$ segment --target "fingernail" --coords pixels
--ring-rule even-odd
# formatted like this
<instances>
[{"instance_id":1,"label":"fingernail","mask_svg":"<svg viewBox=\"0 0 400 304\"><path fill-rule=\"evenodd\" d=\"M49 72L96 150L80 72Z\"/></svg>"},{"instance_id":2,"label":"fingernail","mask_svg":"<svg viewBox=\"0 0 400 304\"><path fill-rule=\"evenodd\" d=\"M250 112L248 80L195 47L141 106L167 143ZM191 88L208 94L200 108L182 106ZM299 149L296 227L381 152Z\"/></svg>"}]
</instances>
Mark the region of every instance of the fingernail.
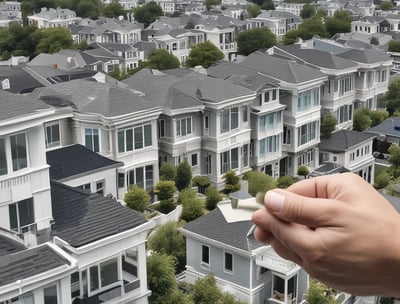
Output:
<instances>
[{"instance_id":1,"label":"fingernail","mask_svg":"<svg viewBox=\"0 0 400 304\"><path fill-rule=\"evenodd\" d=\"M267 193L265 205L269 211L275 212L277 213L281 212L283 208L284 202L285 197L282 195L278 193L273 191L270 191Z\"/></svg>"}]
</instances>

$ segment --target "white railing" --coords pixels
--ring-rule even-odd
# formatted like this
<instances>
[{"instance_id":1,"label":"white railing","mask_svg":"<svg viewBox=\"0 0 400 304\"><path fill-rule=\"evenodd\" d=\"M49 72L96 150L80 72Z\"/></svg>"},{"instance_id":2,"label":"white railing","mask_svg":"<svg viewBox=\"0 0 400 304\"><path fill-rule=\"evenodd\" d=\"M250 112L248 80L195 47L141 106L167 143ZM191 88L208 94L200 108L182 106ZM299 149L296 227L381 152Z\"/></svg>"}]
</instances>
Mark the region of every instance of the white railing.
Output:
<instances>
[{"instance_id":1,"label":"white railing","mask_svg":"<svg viewBox=\"0 0 400 304\"><path fill-rule=\"evenodd\" d=\"M23 185L31 182L31 175L29 174L25 174L27 175L23 175L15 177L11 177L0 181L0 190L8 189L12 187Z\"/></svg>"}]
</instances>

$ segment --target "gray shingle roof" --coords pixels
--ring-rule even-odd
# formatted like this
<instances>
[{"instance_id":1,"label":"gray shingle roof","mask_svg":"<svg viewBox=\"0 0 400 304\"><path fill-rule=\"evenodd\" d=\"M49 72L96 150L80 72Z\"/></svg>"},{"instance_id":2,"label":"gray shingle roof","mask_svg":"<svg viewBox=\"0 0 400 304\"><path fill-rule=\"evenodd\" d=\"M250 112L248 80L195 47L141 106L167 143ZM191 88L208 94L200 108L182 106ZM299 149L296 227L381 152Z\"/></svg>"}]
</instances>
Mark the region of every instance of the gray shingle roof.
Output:
<instances>
[{"instance_id":1,"label":"gray shingle roof","mask_svg":"<svg viewBox=\"0 0 400 304\"><path fill-rule=\"evenodd\" d=\"M64 265L69 265L69 261L54 251L51 247L46 244L40 246L4 256L0 257L0 287L14 282L18 280L28 278Z\"/></svg>"},{"instance_id":2,"label":"gray shingle roof","mask_svg":"<svg viewBox=\"0 0 400 304\"><path fill-rule=\"evenodd\" d=\"M0 235L0 258L6 255L12 254L26 249L28 248L21 243L20 243L4 235Z\"/></svg>"},{"instance_id":3,"label":"gray shingle roof","mask_svg":"<svg viewBox=\"0 0 400 304\"><path fill-rule=\"evenodd\" d=\"M44 86L37 80L33 77L21 67L0 66L0 76L9 79L10 83L10 89L6 90L15 93L21 93L19 94L31 92L33 90L38 87Z\"/></svg>"},{"instance_id":4,"label":"gray shingle roof","mask_svg":"<svg viewBox=\"0 0 400 304\"><path fill-rule=\"evenodd\" d=\"M111 168L116 168L123 165L122 161L121 163L102 156L79 144L75 144L73 145L46 152L47 162L50 166L50 178L56 180L60 180L77 175Z\"/></svg>"},{"instance_id":5,"label":"gray shingle roof","mask_svg":"<svg viewBox=\"0 0 400 304\"><path fill-rule=\"evenodd\" d=\"M203 216L185 225L183 229L199 235L238 249L249 251L248 244L246 236L253 223L251 220L233 222L228 224L219 208L215 208L214 210Z\"/></svg>"},{"instance_id":6,"label":"gray shingle roof","mask_svg":"<svg viewBox=\"0 0 400 304\"><path fill-rule=\"evenodd\" d=\"M319 79L326 77L320 72L312 68L305 66L293 61L275 57L258 51L251 54L244 59L240 64L254 69L266 75L277 79L281 81L296 84Z\"/></svg>"},{"instance_id":7,"label":"gray shingle roof","mask_svg":"<svg viewBox=\"0 0 400 304\"><path fill-rule=\"evenodd\" d=\"M382 134L386 135L400 138L400 117L392 117L387 119L380 124L373 127L367 130L366 131L366 132L374 134Z\"/></svg>"},{"instance_id":8,"label":"gray shingle roof","mask_svg":"<svg viewBox=\"0 0 400 304\"><path fill-rule=\"evenodd\" d=\"M67 242L72 246L76 248L119 233L132 229L148 222L143 218L141 214L129 208L124 207L114 200L95 193L89 193L85 191L76 189L54 181L51 181L51 187L52 209L55 222L52 233Z\"/></svg>"},{"instance_id":9,"label":"gray shingle roof","mask_svg":"<svg viewBox=\"0 0 400 304\"><path fill-rule=\"evenodd\" d=\"M357 62L370 64L377 63L384 61L388 61L391 60L387 53L382 50L374 49L366 49L362 50L356 49L351 49L346 52L344 52L337 55L340 57L345 58Z\"/></svg>"},{"instance_id":10,"label":"gray shingle roof","mask_svg":"<svg viewBox=\"0 0 400 304\"><path fill-rule=\"evenodd\" d=\"M27 97L23 95L11 93L6 91L0 90L0 120L5 120L28 115L38 111L42 111L46 109L50 109L50 107L43 102L39 100Z\"/></svg>"},{"instance_id":11,"label":"gray shingle roof","mask_svg":"<svg viewBox=\"0 0 400 304\"><path fill-rule=\"evenodd\" d=\"M329 139L323 139L319 145L319 149L321 150L335 152L343 152L354 146L359 144L368 140L372 140L372 138L376 136L364 132L360 132L351 130L340 130L333 133Z\"/></svg>"}]
</instances>

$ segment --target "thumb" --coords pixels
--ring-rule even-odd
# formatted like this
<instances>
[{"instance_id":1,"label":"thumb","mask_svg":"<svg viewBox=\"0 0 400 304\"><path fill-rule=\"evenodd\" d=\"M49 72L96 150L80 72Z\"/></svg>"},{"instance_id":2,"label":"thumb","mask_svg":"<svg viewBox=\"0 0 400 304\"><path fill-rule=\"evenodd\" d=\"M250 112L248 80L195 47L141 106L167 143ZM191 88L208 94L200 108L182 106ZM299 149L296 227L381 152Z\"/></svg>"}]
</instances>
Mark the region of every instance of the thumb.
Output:
<instances>
[{"instance_id":1,"label":"thumb","mask_svg":"<svg viewBox=\"0 0 400 304\"><path fill-rule=\"evenodd\" d=\"M285 221L301 224L314 228L325 226L335 226L334 218L338 215L338 210L340 202L332 199L312 198L300 195L286 190L279 189L275 189L266 193L264 204L268 211L272 213L279 218Z\"/></svg>"}]
</instances>

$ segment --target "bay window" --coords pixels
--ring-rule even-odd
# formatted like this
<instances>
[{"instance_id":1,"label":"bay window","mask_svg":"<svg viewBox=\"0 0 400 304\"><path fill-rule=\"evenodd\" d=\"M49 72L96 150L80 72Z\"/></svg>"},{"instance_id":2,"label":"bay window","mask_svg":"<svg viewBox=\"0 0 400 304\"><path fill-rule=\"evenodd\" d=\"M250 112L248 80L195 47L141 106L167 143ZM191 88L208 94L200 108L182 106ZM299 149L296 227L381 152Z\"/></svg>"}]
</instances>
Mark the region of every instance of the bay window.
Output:
<instances>
[{"instance_id":1,"label":"bay window","mask_svg":"<svg viewBox=\"0 0 400 304\"><path fill-rule=\"evenodd\" d=\"M152 145L152 133L151 124L147 124L145 125L135 126L135 127L122 130L118 131L118 136L117 134L118 142L118 152L120 153L129 152L147 147Z\"/></svg>"},{"instance_id":2,"label":"bay window","mask_svg":"<svg viewBox=\"0 0 400 304\"><path fill-rule=\"evenodd\" d=\"M225 109L221 112L220 117L220 129L221 133L224 133L230 131L239 127L239 108L237 107L233 107L231 108Z\"/></svg>"},{"instance_id":3,"label":"bay window","mask_svg":"<svg viewBox=\"0 0 400 304\"><path fill-rule=\"evenodd\" d=\"M178 119L176 122L176 135L179 136L183 136L190 135L192 132L192 118L190 117L186 117L188 118Z\"/></svg>"},{"instance_id":4,"label":"bay window","mask_svg":"<svg viewBox=\"0 0 400 304\"><path fill-rule=\"evenodd\" d=\"M316 139L317 129L317 122L315 121L313 121L298 128L298 146L300 146L312 141Z\"/></svg>"}]
</instances>

